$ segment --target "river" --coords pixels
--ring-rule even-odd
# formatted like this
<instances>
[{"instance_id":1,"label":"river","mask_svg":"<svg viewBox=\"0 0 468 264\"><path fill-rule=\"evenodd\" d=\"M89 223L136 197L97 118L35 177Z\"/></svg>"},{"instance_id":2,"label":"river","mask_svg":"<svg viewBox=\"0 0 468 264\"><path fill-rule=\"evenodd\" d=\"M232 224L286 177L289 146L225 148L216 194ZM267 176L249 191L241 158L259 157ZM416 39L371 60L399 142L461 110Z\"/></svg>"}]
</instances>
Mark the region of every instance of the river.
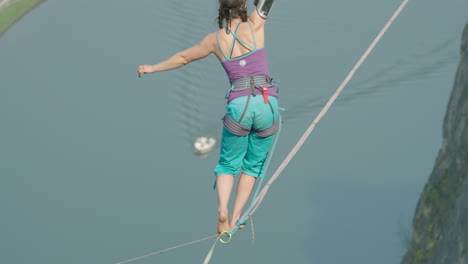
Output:
<instances>
[{"instance_id":1,"label":"river","mask_svg":"<svg viewBox=\"0 0 468 264\"><path fill-rule=\"evenodd\" d=\"M192 142L197 135L219 136L228 81L214 55L177 71L154 74L138 80L135 68L140 64L155 63L201 40L205 34L216 29L216 0L134 1L48 0L17 23L0 39L0 203L1 215L0 262L11 264L114 263L208 236L216 232L217 195L212 189L217 149L205 160L193 155ZM251 246L250 228L238 232L230 245L217 247L212 263L249 263L398 264L409 241L413 213L420 193L431 171L442 140L442 123L457 64L461 34L467 19L468 2L463 0L410 2L297 155L275 183L254 218L255 245ZM317 1L297 0L294 5L287 1L277 1L266 28L270 71L280 86L280 103L285 109L283 130L269 171L277 167L400 4L397 0ZM140 260L133 263L201 263L212 244L211 240Z\"/></svg>"}]
</instances>

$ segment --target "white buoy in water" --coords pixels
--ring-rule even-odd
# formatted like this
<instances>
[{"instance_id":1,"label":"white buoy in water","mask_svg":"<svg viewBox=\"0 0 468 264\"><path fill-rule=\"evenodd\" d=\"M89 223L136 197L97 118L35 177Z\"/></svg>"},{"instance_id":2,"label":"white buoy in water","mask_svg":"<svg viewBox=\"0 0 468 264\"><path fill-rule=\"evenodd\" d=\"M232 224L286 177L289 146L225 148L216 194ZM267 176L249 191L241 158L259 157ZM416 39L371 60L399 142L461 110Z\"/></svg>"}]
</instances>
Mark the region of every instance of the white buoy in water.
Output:
<instances>
[{"instance_id":1,"label":"white buoy in water","mask_svg":"<svg viewBox=\"0 0 468 264\"><path fill-rule=\"evenodd\" d=\"M216 144L216 139L212 137L197 137L194 143L194 146L195 154L199 156L204 158L208 156L208 155L214 148Z\"/></svg>"}]
</instances>

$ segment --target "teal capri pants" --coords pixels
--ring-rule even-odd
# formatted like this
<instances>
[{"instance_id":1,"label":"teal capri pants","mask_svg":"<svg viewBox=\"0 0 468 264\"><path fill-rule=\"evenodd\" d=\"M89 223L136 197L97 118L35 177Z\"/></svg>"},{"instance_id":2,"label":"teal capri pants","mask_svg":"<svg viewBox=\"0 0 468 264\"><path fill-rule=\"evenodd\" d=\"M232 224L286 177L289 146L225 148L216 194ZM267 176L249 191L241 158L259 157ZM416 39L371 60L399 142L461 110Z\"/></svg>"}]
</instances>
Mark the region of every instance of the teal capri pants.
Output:
<instances>
[{"instance_id":1,"label":"teal capri pants","mask_svg":"<svg viewBox=\"0 0 468 264\"><path fill-rule=\"evenodd\" d=\"M260 131L268 128L279 119L277 98L269 96L270 104L265 103L262 95L251 96L245 114L240 123L243 126L252 129L248 135L244 136L239 136L231 133L224 126L223 130L220 151L220 158L214 172L216 176L226 174L236 176L241 172L254 177L260 177L263 173L263 166L272 143L274 135L263 137L258 136L254 131ZM242 96L231 101L227 106L227 114L234 120L238 121L244 111L248 96Z\"/></svg>"}]
</instances>

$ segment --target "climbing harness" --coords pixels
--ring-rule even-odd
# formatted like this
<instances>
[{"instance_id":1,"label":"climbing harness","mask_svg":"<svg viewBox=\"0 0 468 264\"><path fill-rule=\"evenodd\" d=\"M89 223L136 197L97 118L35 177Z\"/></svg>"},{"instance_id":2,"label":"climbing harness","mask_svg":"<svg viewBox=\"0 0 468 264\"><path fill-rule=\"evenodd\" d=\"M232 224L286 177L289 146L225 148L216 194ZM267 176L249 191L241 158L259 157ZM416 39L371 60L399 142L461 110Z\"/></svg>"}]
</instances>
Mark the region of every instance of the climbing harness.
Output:
<instances>
[{"instance_id":1,"label":"climbing harness","mask_svg":"<svg viewBox=\"0 0 468 264\"><path fill-rule=\"evenodd\" d=\"M240 136L245 136L249 134L252 129L241 125L241 123L247 111L251 97L252 96L263 95L264 103L268 103L273 114L273 121L271 126L262 130L254 130L254 133L261 137L267 137L277 133L279 126L279 119L275 120L274 110L268 98L270 90L276 89L274 95L278 93L277 87L272 78L265 76L249 76L234 80L232 83L226 98L227 100L231 92L242 92L235 97L244 96L246 90L248 97L243 112L237 121L233 119L227 114L223 117L224 127L233 134Z\"/></svg>"}]
</instances>

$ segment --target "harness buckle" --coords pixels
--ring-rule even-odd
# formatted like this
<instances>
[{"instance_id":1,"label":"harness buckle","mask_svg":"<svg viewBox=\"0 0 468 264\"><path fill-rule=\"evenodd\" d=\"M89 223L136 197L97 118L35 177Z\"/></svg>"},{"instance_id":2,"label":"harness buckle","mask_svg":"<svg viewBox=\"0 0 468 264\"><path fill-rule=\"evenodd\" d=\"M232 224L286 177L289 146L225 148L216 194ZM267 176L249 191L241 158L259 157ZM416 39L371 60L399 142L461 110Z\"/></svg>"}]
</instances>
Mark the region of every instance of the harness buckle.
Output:
<instances>
[{"instance_id":1,"label":"harness buckle","mask_svg":"<svg viewBox=\"0 0 468 264\"><path fill-rule=\"evenodd\" d=\"M254 76L250 76L250 84L251 94L252 96L256 96L255 89L256 88L255 83Z\"/></svg>"}]
</instances>

